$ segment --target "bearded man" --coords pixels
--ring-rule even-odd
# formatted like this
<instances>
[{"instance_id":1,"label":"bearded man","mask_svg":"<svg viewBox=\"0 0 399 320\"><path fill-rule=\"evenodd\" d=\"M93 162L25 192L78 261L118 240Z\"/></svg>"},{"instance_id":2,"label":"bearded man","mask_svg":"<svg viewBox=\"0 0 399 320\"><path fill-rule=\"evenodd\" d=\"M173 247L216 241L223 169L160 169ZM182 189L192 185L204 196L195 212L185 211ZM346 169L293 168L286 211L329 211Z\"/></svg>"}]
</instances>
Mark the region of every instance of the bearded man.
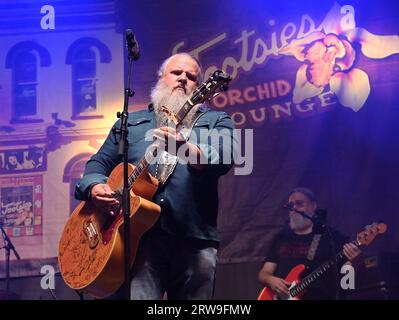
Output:
<instances>
[{"instance_id":1,"label":"bearded man","mask_svg":"<svg viewBox=\"0 0 399 320\"><path fill-rule=\"evenodd\" d=\"M148 109L130 113L128 122L129 162L136 164L142 159L150 146L156 145L160 150L156 163L151 164L149 172L159 180L159 187L152 201L161 207L160 217L154 226L144 234L140 242L131 273L131 299L174 299L211 299L214 291L217 252L219 241L217 229L218 197L217 189L219 177L227 173L233 165L233 132L234 126L229 116L223 112L209 110L205 105L195 106L184 119L183 128L178 133L164 111L163 106L175 115L202 81L201 67L197 59L186 53L178 53L163 61L158 73L159 80L151 93L152 102ZM87 162L83 178L76 186L75 197L80 200L92 201L98 208L110 208L118 204L118 200L113 197L114 193L106 182L110 173L121 161L118 155L118 147L119 135L111 131L105 142L96 154ZM220 139L209 139L211 133L218 133ZM114 126L120 128L119 121ZM182 162L182 155L187 156Z\"/></svg>"},{"instance_id":2,"label":"bearded man","mask_svg":"<svg viewBox=\"0 0 399 320\"><path fill-rule=\"evenodd\" d=\"M288 288L292 285L284 279L293 268L300 264L305 264L308 268L307 273L309 273L318 267L324 262L331 259L342 249L349 263L359 256L360 250L352 243L348 243L348 238L336 230L330 229L327 231L325 227L319 227L324 223L316 218L317 206L316 198L313 192L309 188L297 187L289 194L287 206L289 213L289 229L284 229L276 236L266 257L265 262L259 273L259 280L261 284L269 288L278 296L282 299L288 298L289 294ZM320 300L341 299L345 296L338 286L340 282L338 276L340 268L343 264L338 264L336 268L332 268L312 284L305 294L300 298L303 300Z\"/></svg>"}]
</instances>

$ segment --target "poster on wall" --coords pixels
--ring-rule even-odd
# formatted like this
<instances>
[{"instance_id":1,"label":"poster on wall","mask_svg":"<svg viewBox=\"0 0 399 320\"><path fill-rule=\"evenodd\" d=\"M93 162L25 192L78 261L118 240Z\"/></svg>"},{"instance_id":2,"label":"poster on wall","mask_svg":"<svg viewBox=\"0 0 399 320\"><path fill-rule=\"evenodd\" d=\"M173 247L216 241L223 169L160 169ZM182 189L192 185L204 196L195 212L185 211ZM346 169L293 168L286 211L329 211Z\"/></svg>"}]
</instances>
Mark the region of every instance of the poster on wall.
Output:
<instances>
[{"instance_id":1,"label":"poster on wall","mask_svg":"<svg viewBox=\"0 0 399 320\"><path fill-rule=\"evenodd\" d=\"M28 176L24 177L14 177L0 178L0 203L1 207L0 218L0 223L2 224L4 229L10 237L25 237L38 235L42 235L43 191L43 180L42 176Z\"/></svg>"},{"instance_id":2,"label":"poster on wall","mask_svg":"<svg viewBox=\"0 0 399 320\"><path fill-rule=\"evenodd\" d=\"M0 151L0 174L8 174L17 172L20 173L43 171L46 171L47 159L47 155L45 152L44 147L32 145L26 148L21 149L3 150Z\"/></svg>"}]
</instances>

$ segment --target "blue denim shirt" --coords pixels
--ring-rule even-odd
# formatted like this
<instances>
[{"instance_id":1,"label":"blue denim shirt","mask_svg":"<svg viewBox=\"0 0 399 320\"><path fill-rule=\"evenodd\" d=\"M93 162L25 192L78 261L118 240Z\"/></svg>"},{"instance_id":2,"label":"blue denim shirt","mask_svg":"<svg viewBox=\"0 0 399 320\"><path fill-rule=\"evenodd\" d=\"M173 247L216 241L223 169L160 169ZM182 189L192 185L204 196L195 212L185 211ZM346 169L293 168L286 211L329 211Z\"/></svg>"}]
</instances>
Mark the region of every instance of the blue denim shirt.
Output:
<instances>
[{"instance_id":1,"label":"blue denim shirt","mask_svg":"<svg viewBox=\"0 0 399 320\"><path fill-rule=\"evenodd\" d=\"M208 110L202 113L194 125L189 141L197 145L208 158L208 163L205 170L198 170L186 164L178 163L173 173L164 185L159 187L152 201L161 206L161 215L154 228L159 228L171 234L179 236L218 241L217 230L218 195L218 178L229 171L233 164L233 144L234 138L233 133L234 125L229 116L224 112ZM118 156L118 146L119 136L111 131L106 140L97 153L87 162L83 178L76 186L75 197L80 200L89 200L90 186L97 183L106 183L109 175L116 165L122 162ZM149 130L156 128L156 120L155 113L151 107L147 110L143 110L129 114L128 127L129 132L128 136L129 146L128 158L130 163L137 164L144 156L146 149L154 141L146 141L145 137ZM201 128L220 133L223 138L215 139L200 134ZM156 165L150 165L150 173L155 176ZM114 126L119 129L120 125L119 119Z\"/></svg>"}]
</instances>

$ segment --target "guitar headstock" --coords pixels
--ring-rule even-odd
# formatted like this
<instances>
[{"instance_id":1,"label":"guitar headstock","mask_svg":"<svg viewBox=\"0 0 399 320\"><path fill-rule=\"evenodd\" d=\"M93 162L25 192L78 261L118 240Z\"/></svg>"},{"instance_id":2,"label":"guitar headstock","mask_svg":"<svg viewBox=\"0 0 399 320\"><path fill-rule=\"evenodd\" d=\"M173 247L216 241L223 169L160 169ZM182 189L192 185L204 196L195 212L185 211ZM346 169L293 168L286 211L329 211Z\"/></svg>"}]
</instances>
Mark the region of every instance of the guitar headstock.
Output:
<instances>
[{"instance_id":1,"label":"guitar headstock","mask_svg":"<svg viewBox=\"0 0 399 320\"><path fill-rule=\"evenodd\" d=\"M357 236L356 240L359 245L367 245L371 243L378 234L380 234L385 233L387 229L387 225L383 223L373 223L373 224L366 226L364 230L361 232L357 234Z\"/></svg>"},{"instance_id":2,"label":"guitar headstock","mask_svg":"<svg viewBox=\"0 0 399 320\"><path fill-rule=\"evenodd\" d=\"M232 79L230 75L221 70L215 70L213 74L194 91L190 99L192 104L194 105L205 102L205 101L210 99L216 94L218 90L222 91L226 91L228 88L228 84Z\"/></svg>"}]
</instances>

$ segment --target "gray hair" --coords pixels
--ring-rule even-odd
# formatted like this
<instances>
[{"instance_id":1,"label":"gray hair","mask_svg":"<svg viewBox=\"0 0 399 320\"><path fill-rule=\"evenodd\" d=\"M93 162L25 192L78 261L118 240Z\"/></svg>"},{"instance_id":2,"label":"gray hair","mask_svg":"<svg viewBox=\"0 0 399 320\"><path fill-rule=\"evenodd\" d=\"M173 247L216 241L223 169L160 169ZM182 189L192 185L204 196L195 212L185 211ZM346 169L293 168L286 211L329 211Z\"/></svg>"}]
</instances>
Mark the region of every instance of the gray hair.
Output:
<instances>
[{"instance_id":1,"label":"gray hair","mask_svg":"<svg viewBox=\"0 0 399 320\"><path fill-rule=\"evenodd\" d=\"M298 187L296 188L295 188L290 192L289 197L294 193L299 192L297 193L302 193L304 195L312 202L317 203L316 197L313 191L308 188L302 187Z\"/></svg>"},{"instance_id":2,"label":"gray hair","mask_svg":"<svg viewBox=\"0 0 399 320\"><path fill-rule=\"evenodd\" d=\"M159 69L157 73L158 77L161 78L164 76L165 69L167 64L168 64L171 59L177 56L187 56L189 57L196 62L199 68L199 71L197 80L197 84L201 83L202 81L203 76L202 72L202 68L201 64L197 58L190 54L186 52L180 52L182 53L177 53L164 60Z\"/></svg>"}]
</instances>

